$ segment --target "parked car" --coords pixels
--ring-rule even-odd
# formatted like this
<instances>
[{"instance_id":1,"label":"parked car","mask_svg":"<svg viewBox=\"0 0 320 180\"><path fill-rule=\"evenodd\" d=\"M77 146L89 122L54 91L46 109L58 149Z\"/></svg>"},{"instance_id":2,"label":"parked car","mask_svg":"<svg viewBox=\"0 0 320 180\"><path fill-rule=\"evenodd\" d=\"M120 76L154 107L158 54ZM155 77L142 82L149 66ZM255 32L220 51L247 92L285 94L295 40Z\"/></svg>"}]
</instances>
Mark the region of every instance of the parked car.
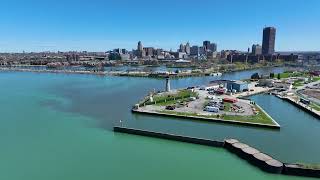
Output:
<instances>
[{"instance_id":1,"label":"parked car","mask_svg":"<svg viewBox=\"0 0 320 180\"><path fill-rule=\"evenodd\" d=\"M164 109L169 110L175 110L175 106L166 106L166 108Z\"/></svg>"}]
</instances>

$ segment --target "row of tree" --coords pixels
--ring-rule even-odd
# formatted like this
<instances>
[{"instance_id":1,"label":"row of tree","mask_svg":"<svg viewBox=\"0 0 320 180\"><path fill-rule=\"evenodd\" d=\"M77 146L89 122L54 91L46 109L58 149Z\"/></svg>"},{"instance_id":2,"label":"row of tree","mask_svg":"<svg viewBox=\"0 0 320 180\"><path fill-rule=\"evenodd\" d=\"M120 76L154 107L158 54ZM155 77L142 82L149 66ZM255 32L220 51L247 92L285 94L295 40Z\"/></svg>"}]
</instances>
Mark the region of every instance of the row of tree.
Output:
<instances>
[{"instance_id":1,"label":"row of tree","mask_svg":"<svg viewBox=\"0 0 320 180\"><path fill-rule=\"evenodd\" d=\"M258 80L258 79L262 79L263 77L264 76L257 74L259 73L254 73L251 77L251 79ZM271 79L275 78L275 73L270 73L269 78ZM277 75L277 79L281 79L281 75L279 72Z\"/></svg>"}]
</instances>

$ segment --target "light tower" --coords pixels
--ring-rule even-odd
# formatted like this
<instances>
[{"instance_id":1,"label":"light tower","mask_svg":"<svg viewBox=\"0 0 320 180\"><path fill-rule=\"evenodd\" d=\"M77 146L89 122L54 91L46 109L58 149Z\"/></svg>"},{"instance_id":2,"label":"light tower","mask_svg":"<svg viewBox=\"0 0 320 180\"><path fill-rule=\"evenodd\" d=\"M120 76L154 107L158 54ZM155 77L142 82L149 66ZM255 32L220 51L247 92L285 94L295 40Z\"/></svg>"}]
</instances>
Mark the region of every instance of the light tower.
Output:
<instances>
[{"instance_id":1,"label":"light tower","mask_svg":"<svg viewBox=\"0 0 320 180\"><path fill-rule=\"evenodd\" d=\"M166 87L166 92L170 92L171 88L170 90L170 78L168 75L166 78L166 85L165 89Z\"/></svg>"}]
</instances>

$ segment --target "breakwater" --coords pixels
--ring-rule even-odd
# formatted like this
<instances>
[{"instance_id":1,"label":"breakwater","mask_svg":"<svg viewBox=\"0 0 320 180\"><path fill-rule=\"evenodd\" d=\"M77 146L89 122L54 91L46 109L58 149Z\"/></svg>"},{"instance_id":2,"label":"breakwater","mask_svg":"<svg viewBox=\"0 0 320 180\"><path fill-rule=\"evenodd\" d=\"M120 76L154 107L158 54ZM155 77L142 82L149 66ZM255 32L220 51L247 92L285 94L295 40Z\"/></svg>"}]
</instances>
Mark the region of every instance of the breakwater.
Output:
<instances>
[{"instance_id":1,"label":"breakwater","mask_svg":"<svg viewBox=\"0 0 320 180\"><path fill-rule=\"evenodd\" d=\"M115 126L113 131L118 132L131 134L144 136L158 138L177 141L191 143L196 144L209 146L216 147L223 147L223 145L224 143L220 141L215 141L207 139L202 139L193 137L183 136L171 134L157 132L141 130L137 129L129 128L119 127Z\"/></svg>"},{"instance_id":2,"label":"breakwater","mask_svg":"<svg viewBox=\"0 0 320 180\"><path fill-rule=\"evenodd\" d=\"M255 166L266 172L277 174L281 174L301 176L312 177L320 177L320 169L315 169L303 167L302 165L294 164L287 164L275 159L268 155L244 143L242 143L235 139L227 139L224 141L218 141L193 137L164 133L144 130L138 129L115 126L113 129L115 133L116 132L138 135L142 136L158 138L177 141L214 147L224 148Z\"/></svg>"}]
</instances>

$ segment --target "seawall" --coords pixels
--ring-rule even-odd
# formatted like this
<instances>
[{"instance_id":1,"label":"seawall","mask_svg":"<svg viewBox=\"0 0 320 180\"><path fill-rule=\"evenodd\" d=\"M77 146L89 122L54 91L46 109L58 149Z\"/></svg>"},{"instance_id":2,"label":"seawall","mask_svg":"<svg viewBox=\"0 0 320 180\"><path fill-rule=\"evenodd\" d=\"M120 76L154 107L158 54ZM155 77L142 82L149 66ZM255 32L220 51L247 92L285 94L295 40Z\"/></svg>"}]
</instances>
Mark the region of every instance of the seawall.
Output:
<instances>
[{"instance_id":1,"label":"seawall","mask_svg":"<svg viewBox=\"0 0 320 180\"><path fill-rule=\"evenodd\" d=\"M249 163L257 167L266 172L277 174L281 174L301 176L312 177L320 177L320 169L316 169L304 168L303 166L295 164L287 164L275 159L268 155L244 143L242 143L235 139L226 139L224 142L207 139L198 138L165 133L144 130L138 129L115 126L113 129L115 133L116 132L138 135L142 136L158 138L177 141L208 146L212 147L223 148L245 160Z\"/></svg>"},{"instance_id":2,"label":"seawall","mask_svg":"<svg viewBox=\"0 0 320 180\"><path fill-rule=\"evenodd\" d=\"M303 110L313 116L313 117L320 118L320 115L313 111L293 101L288 98L277 96L279 98L286 101L295 106Z\"/></svg>"},{"instance_id":3,"label":"seawall","mask_svg":"<svg viewBox=\"0 0 320 180\"><path fill-rule=\"evenodd\" d=\"M183 136L171 134L162 133L158 132L148 131L138 129L119 127L114 127L113 131L124 133L137 135L151 137L164 139L177 141L191 143L196 144L209 146L214 147L223 147L224 142L219 141L215 141L207 139L202 139L193 137Z\"/></svg>"},{"instance_id":4,"label":"seawall","mask_svg":"<svg viewBox=\"0 0 320 180\"><path fill-rule=\"evenodd\" d=\"M271 118L275 125L271 125L258 123L249 122L245 122L233 120L228 120L213 118L209 118L197 116L186 115L170 114L158 112L145 111L137 109L132 109L132 112L135 113L147 114L161 116L173 117L180 118L198 120L208 122L213 122L230 124L241 125L249 126L266 128L275 129L280 129L281 127L276 121Z\"/></svg>"}]
</instances>

